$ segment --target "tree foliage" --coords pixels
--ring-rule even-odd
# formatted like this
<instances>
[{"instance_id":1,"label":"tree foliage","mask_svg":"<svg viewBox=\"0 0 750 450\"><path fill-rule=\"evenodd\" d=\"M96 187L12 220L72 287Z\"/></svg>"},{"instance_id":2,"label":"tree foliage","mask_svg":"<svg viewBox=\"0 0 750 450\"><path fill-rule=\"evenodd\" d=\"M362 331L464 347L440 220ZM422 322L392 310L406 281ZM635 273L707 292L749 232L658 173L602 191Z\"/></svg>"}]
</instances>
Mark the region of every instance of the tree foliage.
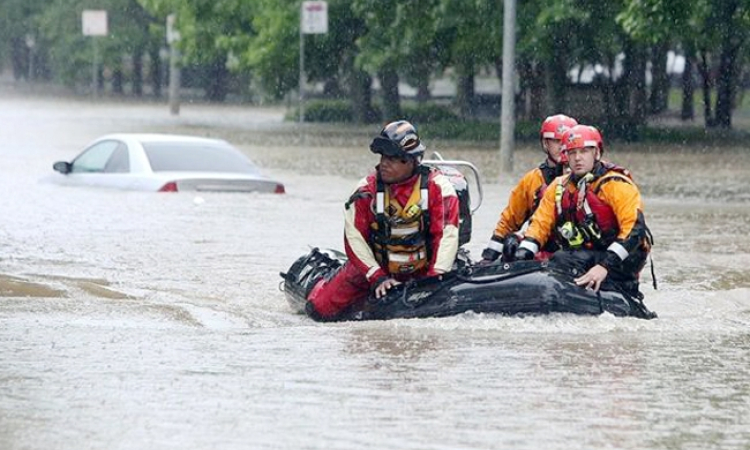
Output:
<instances>
[{"instance_id":1,"label":"tree foliage","mask_svg":"<svg viewBox=\"0 0 750 450\"><path fill-rule=\"evenodd\" d=\"M201 86L219 100L228 89L255 89L258 95L279 99L297 90L299 82L301 0L0 0L0 61L12 64L17 77L28 73L32 63L52 79L76 86L90 82L95 39L102 58L103 74L114 83L117 77L136 83L144 53L153 65L152 72L159 72L159 49L165 47L166 15L175 14L181 39L175 45L181 51L183 66L205 74ZM517 54L522 93L530 89L546 93L544 98L532 97L539 114L564 109L569 102L569 87L579 81L571 76L586 67L596 67L605 82L600 85L605 107L599 114L606 115L618 100L643 97L649 46L665 47L698 59L705 90L717 89L716 120L727 126L727 111L739 91L739 79L748 56L747 43L750 31L750 0L695 1L670 0L529 0L517 3ZM471 106L476 74L493 70L501 74L503 0L329 0L329 34L304 36L305 77L308 82L323 83L327 95L354 98L368 109L370 79L378 78L383 89L385 103L398 101L398 82L416 87L420 102L430 97L430 81L435 75L454 74L458 86L461 111ZM81 12L85 9L107 9L111 34L103 38L84 37L81 33ZM631 105L620 111L627 115L638 109ZM28 36L34 38L34 49L25 44ZM707 117L715 113L707 108Z\"/></svg>"}]
</instances>

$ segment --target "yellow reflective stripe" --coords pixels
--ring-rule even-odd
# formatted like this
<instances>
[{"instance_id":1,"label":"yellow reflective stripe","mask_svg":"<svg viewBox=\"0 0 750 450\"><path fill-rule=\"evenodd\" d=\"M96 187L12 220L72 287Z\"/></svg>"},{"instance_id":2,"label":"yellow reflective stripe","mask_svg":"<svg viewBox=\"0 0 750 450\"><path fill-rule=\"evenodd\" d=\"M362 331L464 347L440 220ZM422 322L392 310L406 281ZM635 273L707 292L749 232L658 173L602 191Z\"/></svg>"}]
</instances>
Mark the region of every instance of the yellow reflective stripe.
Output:
<instances>
[{"instance_id":1,"label":"yellow reflective stripe","mask_svg":"<svg viewBox=\"0 0 750 450\"><path fill-rule=\"evenodd\" d=\"M563 179L559 179L557 185L555 189L555 202L558 216L562 216L562 199L564 191L565 185L564 187Z\"/></svg>"}]
</instances>

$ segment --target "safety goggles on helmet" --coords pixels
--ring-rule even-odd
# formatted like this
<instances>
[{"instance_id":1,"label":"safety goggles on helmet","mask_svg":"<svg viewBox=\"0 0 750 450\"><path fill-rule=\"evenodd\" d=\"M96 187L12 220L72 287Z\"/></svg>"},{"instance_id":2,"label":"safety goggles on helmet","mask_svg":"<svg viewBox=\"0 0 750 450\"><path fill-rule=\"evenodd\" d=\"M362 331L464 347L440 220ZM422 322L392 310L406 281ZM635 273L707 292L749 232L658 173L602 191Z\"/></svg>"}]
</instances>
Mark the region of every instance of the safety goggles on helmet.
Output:
<instances>
[{"instance_id":1,"label":"safety goggles on helmet","mask_svg":"<svg viewBox=\"0 0 750 450\"><path fill-rule=\"evenodd\" d=\"M410 123L402 120L389 123L384 127L379 136L375 137L370 145L370 150L375 153L387 156L419 158L423 155L425 148L422 144L416 132L416 128Z\"/></svg>"},{"instance_id":2,"label":"safety goggles on helmet","mask_svg":"<svg viewBox=\"0 0 750 450\"><path fill-rule=\"evenodd\" d=\"M386 156L397 157L404 157L408 156L406 152L396 143L389 139L381 136L375 137L370 145L370 150L374 153Z\"/></svg>"}]
</instances>

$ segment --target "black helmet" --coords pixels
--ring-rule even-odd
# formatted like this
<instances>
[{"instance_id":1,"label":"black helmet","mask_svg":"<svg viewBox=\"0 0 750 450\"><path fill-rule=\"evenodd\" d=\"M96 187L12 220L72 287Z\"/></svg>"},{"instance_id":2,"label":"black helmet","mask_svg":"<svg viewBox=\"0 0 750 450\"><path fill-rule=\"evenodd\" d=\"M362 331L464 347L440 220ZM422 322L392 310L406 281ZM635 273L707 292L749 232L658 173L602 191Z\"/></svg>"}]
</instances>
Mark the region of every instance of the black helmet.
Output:
<instances>
[{"instance_id":1,"label":"black helmet","mask_svg":"<svg viewBox=\"0 0 750 450\"><path fill-rule=\"evenodd\" d=\"M425 147L421 143L415 127L409 122L404 120L390 122L385 126L377 137L375 137L370 145L370 150L374 153L387 156L420 158L424 155Z\"/></svg>"}]
</instances>

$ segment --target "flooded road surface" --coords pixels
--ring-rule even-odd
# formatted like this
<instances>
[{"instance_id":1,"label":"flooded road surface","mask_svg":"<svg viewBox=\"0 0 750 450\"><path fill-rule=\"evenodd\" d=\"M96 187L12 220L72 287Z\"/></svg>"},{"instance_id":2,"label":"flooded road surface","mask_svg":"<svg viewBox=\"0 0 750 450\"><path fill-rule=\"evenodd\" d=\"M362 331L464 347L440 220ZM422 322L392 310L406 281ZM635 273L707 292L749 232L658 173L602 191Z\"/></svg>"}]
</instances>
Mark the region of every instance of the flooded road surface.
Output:
<instances>
[{"instance_id":1,"label":"flooded road surface","mask_svg":"<svg viewBox=\"0 0 750 450\"><path fill-rule=\"evenodd\" d=\"M367 151L367 133L353 126L349 139L324 126L308 134L304 149L292 127L281 122L283 111L184 105L181 117L171 118L165 105L122 105L65 100L26 99L11 93L0 98L0 188L2 192L0 231L0 449L236 449L257 448L362 449L367 448L436 449L495 448L750 449L750 178L750 152L733 149L680 150L676 156L646 148L611 150L607 156L633 169L645 195L648 220L656 239L654 261L660 290L652 289L650 272L643 275L647 306L659 313L659 320L558 315L524 318L469 314L451 318L323 325L291 313L278 289L280 273L311 246L341 248L343 201L374 159ZM151 194L59 186L45 181L55 160L69 160L87 143L103 133L121 131L175 131L228 138L287 185L287 195L239 195ZM499 179L495 151L437 142L431 145L446 157L475 161L487 178L485 205L476 214L471 254L480 254L515 179ZM541 158L531 147L516 154L517 177Z\"/></svg>"}]
</instances>

